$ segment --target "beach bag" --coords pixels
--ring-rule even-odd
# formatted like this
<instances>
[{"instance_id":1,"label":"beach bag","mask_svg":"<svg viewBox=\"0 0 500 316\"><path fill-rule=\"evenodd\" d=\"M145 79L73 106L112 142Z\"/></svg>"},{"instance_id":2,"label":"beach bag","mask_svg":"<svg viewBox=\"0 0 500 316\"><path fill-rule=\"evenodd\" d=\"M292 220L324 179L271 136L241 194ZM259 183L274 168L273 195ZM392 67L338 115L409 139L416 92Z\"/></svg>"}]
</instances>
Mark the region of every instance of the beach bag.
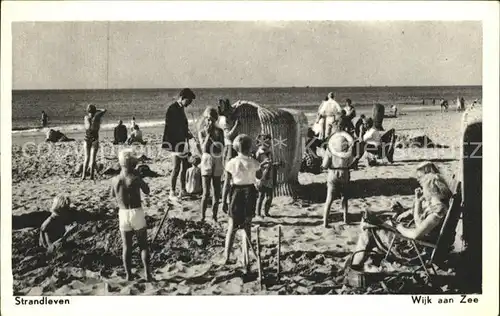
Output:
<instances>
[{"instance_id":1,"label":"beach bag","mask_svg":"<svg viewBox=\"0 0 500 316\"><path fill-rule=\"evenodd\" d=\"M198 194L202 192L201 175L201 170L200 168L196 166L192 166L187 170L186 177L186 189L187 193L192 194Z\"/></svg>"}]
</instances>

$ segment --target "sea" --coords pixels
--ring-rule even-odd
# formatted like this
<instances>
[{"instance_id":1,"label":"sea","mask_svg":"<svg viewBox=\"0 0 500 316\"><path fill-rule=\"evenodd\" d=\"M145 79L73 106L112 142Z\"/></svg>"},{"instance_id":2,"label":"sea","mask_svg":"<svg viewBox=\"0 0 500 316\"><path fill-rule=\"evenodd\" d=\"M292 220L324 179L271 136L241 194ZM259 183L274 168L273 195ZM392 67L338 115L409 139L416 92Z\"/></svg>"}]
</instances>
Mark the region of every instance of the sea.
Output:
<instances>
[{"instance_id":1,"label":"sea","mask_svg":"<svg viewBox=\"0 0 500 316\"><path fill-rule=\"evenodd\" d=\"M99 108L107 109L102 125L102 129L112 129L120 119L127 125L134 116L140 128L163 125L166 108L175 100L180 89L116 89L112 90L12 90L12 133L25 133L45 130L40 127L41 112L45 111L49 115L49 128L71 131L83 130L83 119L88 103L94 104ZM463 97L468 105L476 99L480 102L482 95L482 86L446 86L386 87L305 87L273 88L193 88L196 98L187 111L189 119L195 119L208 106L217 106L219 98L229 99L231 103L241 100L253 101L259 104L287 108L294 108L307 112L315 112L329 91L333 91L339 104L344 105L347 98L351 99L356 108L367 111L377 102L389 107L396 104L400 112L411 109L427 109L431 106L439 108L440 99L446 99L453 108L458 97Z\"/></svg>"}]
</instances>

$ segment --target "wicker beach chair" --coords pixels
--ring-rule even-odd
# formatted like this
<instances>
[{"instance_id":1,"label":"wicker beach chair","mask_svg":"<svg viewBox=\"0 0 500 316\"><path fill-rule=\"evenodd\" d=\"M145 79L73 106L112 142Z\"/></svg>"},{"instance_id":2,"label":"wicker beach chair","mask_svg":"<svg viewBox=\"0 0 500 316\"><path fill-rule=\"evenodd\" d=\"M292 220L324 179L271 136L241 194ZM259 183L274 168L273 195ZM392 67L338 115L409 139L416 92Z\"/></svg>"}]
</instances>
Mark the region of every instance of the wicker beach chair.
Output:
<instances>
[{"instance_id":1,"label":"wicker beach chair","mask_svg":"<svg viewBox=\"0 0 500 316\"><path fill-rule=\"evenodd\" d=\"M240 123L236 131L239 134L246 134L257 141L258 135L265 134L271 135L271 148L274 161L283 166L276 169L276 185L274 189L275 196L285 196L296 197L298 193L299 183L298 179L303 153L303 144L305 140L307 129L307 119L302 112L292 109L287 109L277 108L270 106L265 106L249 101L238 101L232 105L230 111L226 110L224 114L230 115L232 121L238 120ZM255 153L257 142L255 141L253 151Z\"/></svg>"}]
</instances>

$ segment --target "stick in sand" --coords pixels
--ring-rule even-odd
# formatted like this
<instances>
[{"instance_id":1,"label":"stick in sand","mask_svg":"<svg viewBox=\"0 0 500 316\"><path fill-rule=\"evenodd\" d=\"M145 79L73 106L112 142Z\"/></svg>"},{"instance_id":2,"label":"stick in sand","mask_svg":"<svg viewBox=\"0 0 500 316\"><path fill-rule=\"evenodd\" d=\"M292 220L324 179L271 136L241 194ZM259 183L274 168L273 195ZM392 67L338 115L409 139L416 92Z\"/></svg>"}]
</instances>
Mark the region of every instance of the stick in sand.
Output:
<instances>
[{"instance_id":1,"label":"stick in sand","mask_svg":"<svg viewBox=\"0 0 500 316\"><path fill-rule=\"evenodd\" d=\"M260 246L260 238L259 234L260 228L258 225L256 228L256 232L257 250L257 256L258 272L260 289L262 290L262 269L261 265Z\"/></svg>"},{"instance_id":2,"label":"stick in sand","mask_svg":"<svg viewBox=\"0 0 500 316\"><path fill-rule=\"evenodd\" d=\"M158 227L152 240L151 245L153 245L162 227L170 209L171 209L171 205L169 204L167 209Z\"/></svg>"},{"instance_id":3,"label":"stick in sand","mask_svg":"<svg viewBox=\"0 0 500 316\"><path fill-rule=\"evenodd\" d=\"M281 225L279 225L278 228L278 235L277 252L277 280L279 283L280 277L280 259L281 241Z\"/></svg>"}]
</instances>

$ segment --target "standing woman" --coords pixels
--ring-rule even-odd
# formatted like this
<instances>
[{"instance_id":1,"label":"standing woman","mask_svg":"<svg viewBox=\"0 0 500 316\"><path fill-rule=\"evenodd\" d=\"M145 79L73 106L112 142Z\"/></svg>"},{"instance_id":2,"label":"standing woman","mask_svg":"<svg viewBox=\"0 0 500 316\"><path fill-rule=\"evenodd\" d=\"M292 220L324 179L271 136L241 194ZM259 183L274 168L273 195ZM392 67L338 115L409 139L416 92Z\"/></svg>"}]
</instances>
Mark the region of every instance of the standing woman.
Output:
<instances>
[{"instance_id":1,"label":"standing woman","mask_svg":"<svg viewBox=\"0 0 500 316\"><path fill-rule=\"evenodd\" d=\"M189 106L195 98L194 92L188 88L180 90L178 100L170 105L167 110L165 118L165 125L162 144L162 148L172 152L174 163L174 167L171 178L171 182L170 199L177 199L176 188L177 179L180 172L180 181L181 189L180 196L186 194L185 188L186 178L186 173L188 166L189 139L193 138L188 126L188 121L185 112L185 108Z\"/></svg>"}]
</instances>

